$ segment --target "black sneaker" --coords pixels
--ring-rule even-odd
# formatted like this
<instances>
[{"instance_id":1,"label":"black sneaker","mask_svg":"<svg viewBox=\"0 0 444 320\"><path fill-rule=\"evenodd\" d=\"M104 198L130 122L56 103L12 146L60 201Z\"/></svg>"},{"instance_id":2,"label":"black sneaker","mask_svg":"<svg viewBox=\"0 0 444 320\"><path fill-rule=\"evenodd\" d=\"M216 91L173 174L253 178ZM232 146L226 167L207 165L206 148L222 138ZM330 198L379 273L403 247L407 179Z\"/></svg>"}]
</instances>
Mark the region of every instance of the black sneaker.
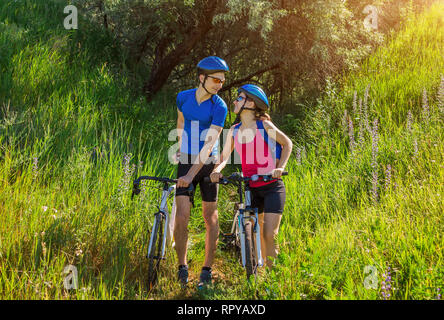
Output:
<instances>
[{"instance_id":1,"label":"black sneaker","mask_svg":"<svg viewBox=\"0 0 444 320\"><path fill-rule=\"evenodd\" d=\"M210 285L212 281L212 270L210 269L202 269L199 280L198 287L200 289L207 285Z\"/></svg>"},{"instance_id":2,"label":"black sneaker","mask_svg":"<svg viewBox=\"0 0 444 320\"><path fill-rule=\"evenodd\" d=\"M181 284L182 288L184 288L187 286L188 280L188 266L179 266L178 277L178 279Z\"/></svg>"}]
</instances>

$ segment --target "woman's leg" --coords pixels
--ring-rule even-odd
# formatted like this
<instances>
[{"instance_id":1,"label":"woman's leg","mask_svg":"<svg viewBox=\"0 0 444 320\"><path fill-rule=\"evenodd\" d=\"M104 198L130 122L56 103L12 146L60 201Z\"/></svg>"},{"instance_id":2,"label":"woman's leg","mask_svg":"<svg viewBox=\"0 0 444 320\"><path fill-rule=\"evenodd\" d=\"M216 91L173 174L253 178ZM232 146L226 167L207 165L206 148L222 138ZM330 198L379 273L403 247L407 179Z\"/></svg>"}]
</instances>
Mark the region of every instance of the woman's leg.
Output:
<instances>
[{"instance_id":1,"label":"woman's leg","mask_svg":"<svg viewBox=\"0 0 444 320\"><path fill-rule=\"evenodd\" d=\"M266 262L267 266L271 269L273 263L268 257L276 258L278 251L277 235L279 230L279 227L282 216L281 214L271 213L263 213L263 224L262 228L261 228L265 246L263 257L266 257Z\"/></svg>"},{"instance_id":2,"label":"woman's leg","mask_svg":"<svg viewBox=\"0 0 444 320\"><path fill-rule=\"evenodd\" d=\"M264 214L262 213L260 214L258 214L258 218L260 229L260 233L261 251L261 255L264 261L264 265L265 265L266 251L266 246L265 241L263 235L264 235L263 231L264 225Z\"/></svg>"}]
</instances>

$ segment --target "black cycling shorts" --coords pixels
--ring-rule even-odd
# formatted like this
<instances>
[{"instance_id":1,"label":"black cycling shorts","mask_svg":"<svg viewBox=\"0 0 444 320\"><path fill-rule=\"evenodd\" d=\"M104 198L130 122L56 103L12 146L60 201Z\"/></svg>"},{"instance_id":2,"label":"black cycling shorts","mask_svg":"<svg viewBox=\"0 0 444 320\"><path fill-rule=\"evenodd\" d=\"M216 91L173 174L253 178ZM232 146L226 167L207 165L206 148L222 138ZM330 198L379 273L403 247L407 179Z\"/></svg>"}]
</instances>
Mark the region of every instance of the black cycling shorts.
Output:
<instances>
[{"instance_id":1,"label":"black cycling shorts","mask_svg":"<svg viewBox=\"0 0 444 320\"><path fill-rule=\"evenodd\" d=\"M257 187L250 187L252 199L251 202L251 207L258 208L258 213L272 213L281 214L283 213L286 195L285 185L281 179L274 182L263 186Z\"/></svg>"},{"instance_id":2,"label":"black cycling shorts","mask_svg":"<svg viewBox=\"0 0 444 320\"><path fill-rule=\"evenodd\" d=\"M200 186L200 190L202 201L209 202L216 202L218 197L218 192L219 184L213 184L209 181L207 182L203 181L204 177L209 177L213 170L215 166L214 159L210 158L203 166L194 178L192 182L194 186L194 193L198 184ZM179 162L177 172L177 178L179 178L186 175L193 165L193 161L188 161L184 163ZM189 196L188 193L187 188L182 187L176 189L176 196L180 196L182 195Z\"/></svg>"}]
</instances>

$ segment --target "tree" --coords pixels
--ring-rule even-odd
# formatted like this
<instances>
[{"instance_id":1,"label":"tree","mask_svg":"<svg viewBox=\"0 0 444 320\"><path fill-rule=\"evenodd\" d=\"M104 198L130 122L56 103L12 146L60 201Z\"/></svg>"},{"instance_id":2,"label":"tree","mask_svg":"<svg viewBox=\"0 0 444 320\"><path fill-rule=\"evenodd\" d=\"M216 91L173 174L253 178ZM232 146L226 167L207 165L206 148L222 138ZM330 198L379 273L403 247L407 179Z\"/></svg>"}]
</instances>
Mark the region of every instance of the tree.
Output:
<instances>
[{"instance_id":1,"label":"tree","mask_svg":"<svg viewBox=\"0 0 444 320\"><path fill-rule=\"evenodd\" d=\"M89 11L91 17L114 35L117 41L128 50L127 66L136 74L143 74L144 81L141 87L149 102L166 84L173 85L177 88L189 86L196 81L195 66L199 60L208 55L219 55L227 61L231 70L224 92L248 82L257 83L264 87L274 104L283 105L296 98L308 100L315 98L325 84L326 79L336 76L345 70L356 68L359 61L368 55L384 38L382 33L377 30L367 30L364 26L363 4L359 1L325 0L211 0L86 0L77 2ZM385 13L384 32L388 32L394 22L389 14ZM387 0L381 0L376 4L386 9L393 5ZM408 0L402 0L407 7Z\"/></svg>"}]
</instances>

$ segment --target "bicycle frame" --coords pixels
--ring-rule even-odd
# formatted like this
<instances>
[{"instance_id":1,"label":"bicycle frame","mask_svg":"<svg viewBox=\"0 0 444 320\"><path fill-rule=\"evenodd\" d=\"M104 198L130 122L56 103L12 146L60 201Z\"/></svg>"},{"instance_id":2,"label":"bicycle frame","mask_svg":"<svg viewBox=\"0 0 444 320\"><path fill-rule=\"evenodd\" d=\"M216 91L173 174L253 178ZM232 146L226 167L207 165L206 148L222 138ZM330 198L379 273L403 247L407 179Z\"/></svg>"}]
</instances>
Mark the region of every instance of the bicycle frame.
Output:
<instances>
[{"instance_id":1,"label":"bicycle frame","mask_svg":"<svg viewBox=\"0 0 444 320\"><path fill-rule=\"evenodd\" d=\"M261 250L260 231L260 227L258 217L258 208L251 208L251 192L248 183L243 182L237 180L236 184L238 188L238 192L240 199L238 203L238 208L234 216L230 234L235 236L235 238L239 240L241 252L241 258L242 266L245 267L246 265L245 232L245 220L253 220L253 233L256 234L256 253L258 264L258 266L263 266L263 260ZM243 183L245 183L245 203L243 202L243 198L242 196L244 192L242 187Z\"/></svg>"},{"instance_id":2,"label":"bicycle frame","mask_svg":"<svg viewBox=\"0 0 444 320\"><path fill-rule=\"evenodd\" d=\"M247 183L245 187L245 203L242 202L242 196L239 203L239 208L237 211L233 220L232 233L236 232L236 236L240 237L242 266L245 267L246 263L245 234L245 220L254 220L253 233L256 234L256 254L258 258L258 266L263 266L263 260L261 251L260 232L260 227L258 217L258 208L251 208L251 192ZM242 182L239 187L239 194L242 195Z\"/></svg>"},{"instance_id":3,"label":"bicycle frame","mask_svg":"<svg viewBox=\"0 0 444 320\"><path fill-rule=\"evenodd\" d=\"M176 210L175 200L173 203L171 213L171 217L168 208L168 199L171 194L176 191L176 186L177 180L163 177L141 176L133 181L133 187L131 199L136 195L140 194L141 190L140 185L141 180L151 180L163 183L162 193L158 210L154 215L155 218L152 226L147 255L148 261L148 278L149 288L151 291L157 280L157 273L158 273L161 260L165 260L166 242L172 239L173 228ZM190 184L187 190L192 204L193 202L193 195L194 185ZM162 236L158 233L163 232ZM163 228L162 223L164 223Z\"/></svg>"},{"instance_id":4,"label":"bicycle frame","mask_svg":"<svg viewBox=\"0 0 444 320\"><path fill-rule=\"evenodd\" d=\"M261 177L266 181L270 181L272 179L272 175L259 175L248 177L238 176L238 174L233 174L229 177L223 178L218 182L226 185L226 184L231 183L237 185L240 199L232 224L231 233L223 235L228 236L235 236L235 244L240 243L242 266L246 267L245 229L245 221L250 219L254 221L253 230L253 234L256 234L256 253L258 266L263 266L264 262L262 257L260 235L260 228L258 216L258 208L251 208L251 192L249 184L249 181L255 181ZM245 185L245 204L243 201L243 185ZM288 172L283 172L282 175L288 175Z\"/></svg>"},{"instance_id":5,"label":"bicycle frame","mask_svg":"<svg viewBox=\"0 0 444 320\"><path fill-rule=\"evenodd\" d=\"M170 234L171 233L171 229L169 224L170 220L167 202L169 195L176 189L176 185L169 186L165 183L163 188L159 210L155 215L155 217L160 214L165 217L164 232L163 231L162 248L161 255L158 259L164 259L165 254L165 250L167 238L172 238ZM150 255L153 243L154 233L151 233L150 240L148 249L148 253L147 258ZM152 230L155 230L159 219L154 219L153 227ZM175 212L175 206L173 202L173 207L172 212L176 213ZM174 222L174 216L172 221Z\"/></svg>"}]
</instances>

